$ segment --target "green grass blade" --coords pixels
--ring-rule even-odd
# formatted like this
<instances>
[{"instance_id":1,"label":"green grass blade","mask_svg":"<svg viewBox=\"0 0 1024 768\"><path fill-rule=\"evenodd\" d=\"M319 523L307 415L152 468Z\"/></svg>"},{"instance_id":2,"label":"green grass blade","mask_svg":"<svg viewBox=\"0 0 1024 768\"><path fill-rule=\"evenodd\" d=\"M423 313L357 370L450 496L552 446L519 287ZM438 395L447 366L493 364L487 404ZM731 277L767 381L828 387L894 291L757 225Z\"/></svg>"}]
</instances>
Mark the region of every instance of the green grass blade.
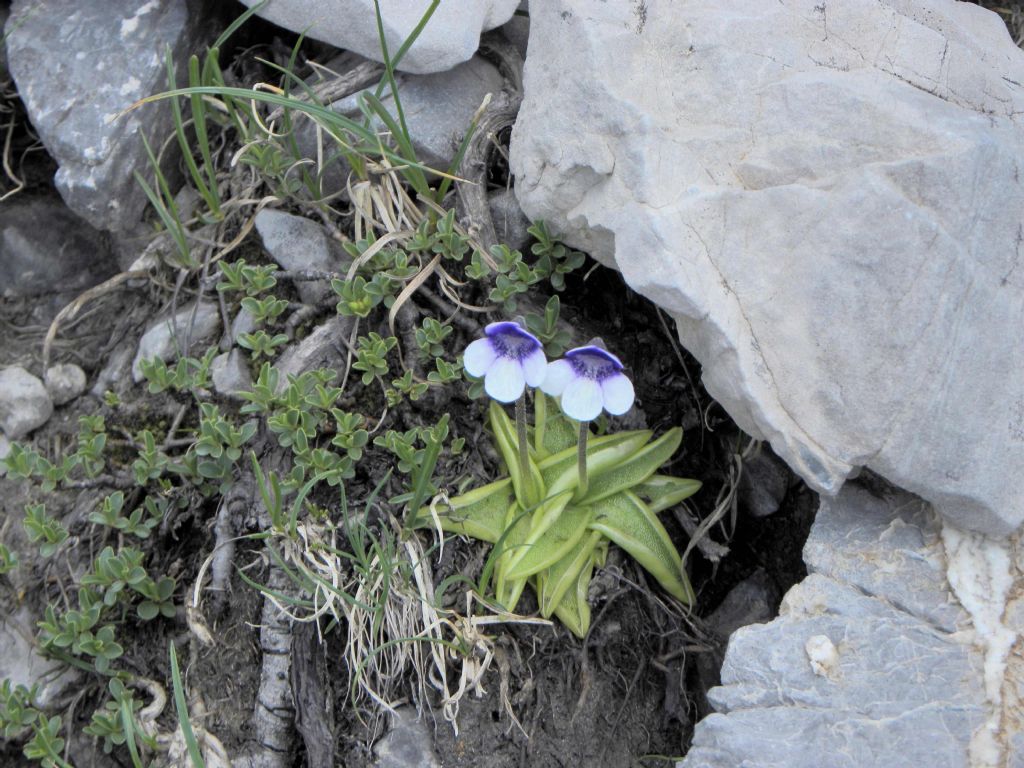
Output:
<instances>
[{"instance_id":1,"label":"green grass blade","mask_svg":"<svg viewBox=\"0 0 1024 768\"><path fill-rule=\"evenodd\" d=\"M258 582L249 577L242 571L236 569L239 576L247 585L263 594L270 596L282 603L300 608L311 609L315 607L313 601L294 597L278 591L271 589L265 585ZM272 548L269 548L272 554L272 559L281 563L280 557ZM296 583L301 583L301 579L293 573L289 576Z\"/></svg>"},{"instance_id":2,"label":"green grass blade","mask_svg":"<svg viewBox=\"0 0 1024 768\"><path fill-rule=\"evenodd\" d=\"M359 97L364 113L368 107L370 113L378 118L387 128L398 145L400 153L406 163L410 163L408 178L410 183L417 192L424 195L429 195L430 191L425 175L420 168L415 167L419 162L407 130L404 126L397 123L385 106L376 96L368 92L364 92Z\"/></svg>"},{"instance_id":3,"label":"green grass blade","mask_svg":"<svg viewBox=\"0 0 1024 768\"><path fill-rule=\"evenodd\" d=\"M198 95L192 95L190 101L194 129L198 146L206 172L208 185L205 199L215 217L222 218L215 168L210 149L206 118L206 108L202 97ZM193 55L189 60L189 79L190 85L195 86L201 85L198 56Z\"/></svg>"},{"instance_id":4,"label":"green grass blade","mask_svg":"<svg viewBox=\"0 0 1024 768\"><path fill-rule=\"evenodd\" d=\"M229 38L250 18L266 5L269 0L263 0L251 6L230 24L221 34L214 43L212 48L222 48Z\"/></svg>"},{"instance_id":5,"label":"green grass blade","mask_svg":"<svg viewBox=\"0 0 1024 768\"><path fill-rule=\"evenodd\" d=\"M120 717L126 742L134 768L143 768L136 741L133 715L131 709L131 704L129 699L125 698L120 701Z\"/></svg>"},{"instance_id":6,"label":"green grass blade","mask_svg":"<svg viewBox=\"0 0 1024 768\"><path fill-rule=\"evenodd\" d=\"M280 485L274 472L269 473L269 483L254 451L250 451L251 462L261 498L274 526L281 526L283 522L282 507L282 495Z\"/></svg>"},{"instance_id":7,"label":"green grass blade","mask_svg":"<svg viewBox=\"0 0 1024 768\"><path fill-rule=\"evenodd\" d=\"M347 147L349 151L385 157L405 173L411 168L444 176L444 172L429 168L421 163L411 161L395 151L381 145L375 133L361 124L322 105L305 102L291 97L269 92L222 86L203 86L199 87L178 88L141 99L130 107L129 111L145 104L165 99L196 94L232 98L246 103L253 101L300 111L315 119L341 143L345 144L345 132L360 142Z\"/></svg>"},{"instance_id":8,"label":"green grass blade","mask_svg":"<svg viewBox=\"0 0 1024 768\"><path fill-rule=\"evenodd\" d=\"M188 141L185 131L183 114L177 98L170 99L175 135L193 183L200 195L210 208L211 194L194 159L191 146ZM170 46L165 51L165 63L168 85L172 90L176 88L176 77Z\"/></svg>"},{"instance_id":9,"label":"green grass blade","mask_svg":"<svg viewBox=\"0 0 1024 768\"><path fill-rule=\"evenodd\" d=\"M399 142L411 146L411 138L400 99L397 85L394 75L395 64L390 58L383 26L383 20L378 0L374 0L375 13L379 40L385 67L385 79L389 87L399 121L399 135L393 134ZM403 44L403 47L406 51L425 26L426 20L421 18L420 22ZM428 10L427 21L433 12L433 7ZM373 95L379 100L380 93Z\"/></svg>"},{"instance_id":10,"label":"green grass blade","mask_svg":"<svg viewBox=\"0 0 1024 768\"><path fill-rule=\"evenodd\" d=\"M431 489L431 482L439 455L443 445L443 439L435 439L433 430L428 430L428 434L422 463L414 468L412 497L407 507L407 512L412 513L419 509L430 493ZM447 435L448 428L449 414L446 413L438 423L437 429Z\"/></svg>"},{"instance_id":11,"label":"green grass blade","mask_svg":"<svg viewBox=\"0 0 1024 768\"><path fill-rule=\"evenodd\" d=\"M183 733L191 760L194 768L205 768L205 764L188 716L186 700L174 644L171 640L169 647L173 692L178 721Z\"/></svg>"},{"instance_id":12,"label":"green grass blade","mask_svg":"<svg viewBox=\"0 0 1024 768\"><path fill-rule=\"evenodd\" d=\"M486 560L480 576L477 592L482 595L487 594L490 579L499 559L507 549L513 549L515 544L513 532L528 515L529 511L523 510L513 498L505 514L503 530L494 545Z\"/></svg>"},{"instance_id":13,"label":"green grass blade","mask_svg":"<svg viewBox=\"0 0 1024 768\"><path fill-rule=\"evenodd\" d=\"M196 266L192 258L184 228L177 213L177 209L172 197L166 198L151 187L139 172L135 170L134 174L136 181L141 187L177 248L181 266L191 268ZM143 134L143 142L158 183L158 189L169 192L166 180L146 139Z\"/></svg>"},{"instance_id":14,"label":"green grass blade","mask_svg":"<svg viewBox=\"0 0 1024 768\"><path fill-rule=\"evenodd\" d=\"M412 45L422 32L428 22L437 8L440 4L440 0L432 0L431 4L424 13L420 20L407 37L394 56L390 61L392 69L396 68ZM383 89L383 82L379 88ZM377 93L378 97L382 90ZM379 35L381 31L379 27Z\"/></svg>"}]
</instances>

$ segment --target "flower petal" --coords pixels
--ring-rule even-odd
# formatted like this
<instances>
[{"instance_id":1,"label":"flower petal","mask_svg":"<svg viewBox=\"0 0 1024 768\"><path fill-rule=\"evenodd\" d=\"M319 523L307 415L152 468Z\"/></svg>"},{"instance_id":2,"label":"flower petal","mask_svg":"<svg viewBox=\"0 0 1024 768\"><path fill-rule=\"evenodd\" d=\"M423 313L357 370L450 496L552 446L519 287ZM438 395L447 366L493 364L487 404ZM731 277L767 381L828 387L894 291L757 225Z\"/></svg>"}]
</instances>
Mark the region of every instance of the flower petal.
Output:
<instances>
[{"instance_id":1,"label":"flower petal","mask_svg":"<svg viewBox=\"0 0 1024 768\"><path fill-rule=\"evenodd\" d=\"M474 341L468 345L464 352L463 358L465 371L474 377L483 377L497 357L497 352L489 339L485 338Z\"/></svg>"},{"instance_id":2,"label":"flower petal","mask_svg":"<svg viewBox=\"0 0 1024 768\"><path fill-rule=\"evenodd\" d=\"M562 395L566 387L575 377L574 369L571 364L567 360L561 359L548 364L546 368L545 376L541 385L542 390L549 395L556 397Z\"/></svg>"},{"instance_id":3,"label":"flower petal","mask_svg":"<svg viewBox=\"0 0 1024 768\"><path fill-rule=\"evenodd\" d=\"M567 416L578 421L593 421L602 411L603 395L601 387L595 380L587 378L576 378L568 383L562 395L561 404L563 412Z\"/></svg>"},{"instance_id":4,"label":"flower petal","mask_svg":"<svg viewBox=\"0 0 1024 768\"><path fill-rule=\"evenodd\" d=\"M525 385L525 378L522 366L518 361L503 357L498 357L488 369L485 378L485 392L492 398L500 402L507 403L515 402L522 395Z\"/></svg>"},{"instance_id":5,"label":"flower petal","mask_svg":"<svg viewBox=\"0 0 1024 768\"><path fill-rule=\"evenodd\" d=\"M525 381L528 386L535 387L539 386L545 379L547 370L547 361L542 349L538 348L524 357L521 362L525 377Z\"/></svg>"},{"instance_id":6,"label":"flower petal","mask_svg":"<svg viewBox=\"0 0 1024 768\"><path fill-rule=\"evenodd\" d=\"M598 367L603 363L611 364L615 370L620 371L623 369L623 364L619 358L602 347L591 345L574 348L569 350L565 353L565 357L569 359L578 358L591 358L588 362L588 367Z\"/></svg>"},{"instance_id":7,"label":"flower petal","mask_svg":"<svg viewBox=\"0 0 1024 768\"><path fill-rule=\"evenodd\" d=\"M614 415L621 415L629 411L634 402L635 396L633 385L626 375L619 373L610 376L601 381L600 385L602 390L604 406L608 413Z\"/></svg>"}]
</instances>

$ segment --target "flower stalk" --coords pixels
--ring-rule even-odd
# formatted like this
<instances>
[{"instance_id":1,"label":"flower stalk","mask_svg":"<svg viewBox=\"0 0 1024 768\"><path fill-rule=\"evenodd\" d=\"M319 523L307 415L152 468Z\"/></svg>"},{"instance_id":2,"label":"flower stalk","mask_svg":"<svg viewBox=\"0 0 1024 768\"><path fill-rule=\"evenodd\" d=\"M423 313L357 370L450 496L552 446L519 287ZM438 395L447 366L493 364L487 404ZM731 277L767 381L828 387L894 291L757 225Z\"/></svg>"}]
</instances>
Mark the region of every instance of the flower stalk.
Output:
<instances>
[{"instance_id":1,"label":"flower stalk","mask_svg":"<svg viewBox=\"0 0 1024 768\"><path fill-rule=\"evenodd\" d=\"M533 496L532 477L527 469L529 467L528 458L528 444L526 414L526 396L525 392L516 400L515 413L520 466L524 469L526 482L530 487L529 495Z\"/></svg>"},{"instance_id":2,"label":"flower stalk","mask_svg":"<svg viewBox=\"0 0 1024 768\"><path fill-rule=\"evenodd\" d=\"M535 450L538 456L544 456L546 452L544 446L546 431L547 417L546 398L543 393L535 393L534 400L534 444Z\"/></svg>"},{"instance_id":3,"label":"flower stalk","mask_svg":"<svg viewBox=\"0 0 1024 768\"><path fill-rule=\"evenodd\" d=\"M588 489L587 456L587 440L589 433L589 422L580 422L577 451L578 463L578 489L577 493L580 498L585 497Z\"/></svg>"}]
</instances>

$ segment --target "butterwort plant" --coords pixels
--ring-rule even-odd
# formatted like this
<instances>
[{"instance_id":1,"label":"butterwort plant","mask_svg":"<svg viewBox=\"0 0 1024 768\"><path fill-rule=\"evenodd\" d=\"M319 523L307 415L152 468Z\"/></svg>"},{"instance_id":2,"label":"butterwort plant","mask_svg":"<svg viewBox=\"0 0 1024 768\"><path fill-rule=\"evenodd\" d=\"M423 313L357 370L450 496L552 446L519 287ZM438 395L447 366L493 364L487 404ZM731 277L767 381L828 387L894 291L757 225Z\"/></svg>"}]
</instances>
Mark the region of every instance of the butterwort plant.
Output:
<instances>
[{"instance_id":1,"label":"butterwort plant","mask_svg":"<svg viewBox=\"0 0 1024 768\"><path fill-rule=\"evenodd\" d=\"M688 606L695 598L679 554L657 514L697 492L701 482L657 473L681 445L682 431L677 427L656 438L650 430L632 430L593 436L590 425L603 412L621 416L634 405L635 392L620 360L597 341L568 351L562 359L547 363L540 341L516 322L499 322L486 327L484 337L470 344L463 355L467 373L484 380L484 390L491 398L487 419L508 474L462 495L418 509L411 522L416 527L438 526L445 532L468 535L495 545L481 578L480 590L489 591L492 577L494 598L508 611L514 610L527 583L535 590L543 617L557 616L576 636L583 637L591 624L587 590L595 567L603 564L611 542L621 547L654 577L665 590ZM533 425L526 424L526 396L533 390ZM515 425L502 406L516 403Z\"/></svg>"}]
</instances>

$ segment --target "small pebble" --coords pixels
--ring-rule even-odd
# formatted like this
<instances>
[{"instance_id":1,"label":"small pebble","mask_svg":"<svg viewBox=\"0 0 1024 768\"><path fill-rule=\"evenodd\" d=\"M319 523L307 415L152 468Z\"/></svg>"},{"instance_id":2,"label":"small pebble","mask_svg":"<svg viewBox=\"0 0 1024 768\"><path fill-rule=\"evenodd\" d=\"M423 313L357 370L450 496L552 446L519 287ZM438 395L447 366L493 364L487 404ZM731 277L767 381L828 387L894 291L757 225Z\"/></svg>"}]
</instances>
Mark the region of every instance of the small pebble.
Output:
<instances>
[{"instance_id":1,"label":"small pebble","mask_svg":"<svg viewBox=\"0 0 1024 768\"><path fill-rule=\"evenodd\" d=\"M247 366L245 356L239 349L233 349L229 352L219 355L213 360L210 369L214 390L219 394L226 397L237 398L239 392L252 390L252 382L251 375Z\"/></svg>"},{"instance_id":2,"label":"small pebble","mask_svg":"<svg viewBox=\"0 0 1024 768\"><path fill-rule=\"evenodd\" d=\"M46 372L44 379L46 389L55 406L63 405L80 396L86 390L87 378L83 369L76 364L58 364L50 367Z\"/></svg>"},{"instance_id":3,"label":"small pebble","mask_svg":"<svg viewBox=\"0 0 1024 768\"><path fill-rule=\"evenodd\" d=\"M18 440L44 424L53 413L53 403L42 381L18 365L0 371L0 429L10 440Z\"/></svg>"}]
</instances>

